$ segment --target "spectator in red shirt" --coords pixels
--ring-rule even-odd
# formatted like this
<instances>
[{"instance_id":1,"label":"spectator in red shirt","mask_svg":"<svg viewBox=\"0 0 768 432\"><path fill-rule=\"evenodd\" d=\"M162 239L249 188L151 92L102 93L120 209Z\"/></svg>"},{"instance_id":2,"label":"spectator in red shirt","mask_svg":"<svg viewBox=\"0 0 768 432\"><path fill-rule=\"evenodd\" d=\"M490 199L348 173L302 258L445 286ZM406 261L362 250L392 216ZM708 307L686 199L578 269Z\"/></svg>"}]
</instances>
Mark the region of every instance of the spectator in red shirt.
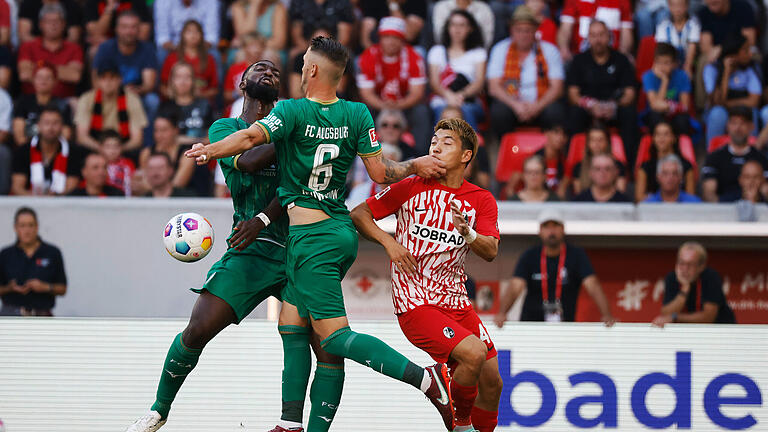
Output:
<instances>
[{"instance_id":1,"label":"spectator in red shirt","mask_svg":"<svg viewBox=\"0 0 768 432\"><path fill-rule=\"evenodd\" d=\"M12 32L11 25L11 11L9 5L6 0L0 0L0 46L9 47L11 46L11 36Z\"/></svg>"},{"instance_id":2,"label":"spectator in red shirt","mask_svg":"<svg viewBox=\"0 0 768 432\"><path fill-rule=\"evenodd\" d=\"M593 20L603 21L611 33L611 46L630 57L633 44L633 27L632 10L629 0L566 0L560 19L561 24L557 37L561 55L565 61L570 60L575 53L586 51L589 47L588 37L590 24Z\"/></svg>"},{"instance_id":3,"label":"spectator in red shirt","mask_svg":"<svg viewBox=\"0 0 768 432\"><path fill-rule=\"evenodd\" d=\"M83 52L80 46L64 39L65 23L66 25L64 8L57 4L46 4L41 9L39 15L42 36L22 44L19 49L18 58L18 71L23 93L30 94L34 93L32 82L34 72L37 66L43 63L54 64L59 82L53 93L54 97L71 97L75 95L76 84L82 79L83 65Z\"/></svg>"},{"instance_id":4,"label":"spectator in red shirt","mask_svg":"<svg viewBox=\"0 0 768 432\"><path fill-rule=\"evenodd\" d=\"M199 96L210 99L218 95L218 78L215 58L208 51L204 37L203 29L200 23L194 20L189 20L184 24L179 45L176 50L169 53L163 65L161 75L161 90L164 97L169 97L168 83L174 64L181 60L193 66L195 71L196 87L200 90Z\"/></svg>"},{"instance_id":5,"label":"spectator in red shirt","mask_svg":"<svg viewBox=\"0 0 768 432\"><path fill-rule=\"evenodd\" d=\"M557 24L549 17L548 8L548 3L544 0L526 0L525 5L531 9L539 22L539 26L535 36L538 41L544 41L557 46L557 33L558 29Z\"/></svg>"},{"instance_id":6,"label":"spectator in red shirt","mask_svg":"<svg viewBox=\"0 0 768 432\"><path fill-rule=\"evenodd\" d=\"M122 139L119 133L114 130L105 130L100 137L100 147L99 152L105 159L107 163L107 184L123 191L126 197L131 195L131 180L136 169L134 162L129 158L122 156Z\"/></svg>"},{"instance_id":7,"label":"spectator in red shirt","mask_svg":"<svg viewBox=\"0 0 768 432\"><path fill-rule=\"evenodd\" d=\"M242 91L239 86L243 72L252 64L262 59L266 46L266 39L257 32L253 31L245 34L240 37L242 47L236 56L238 61L232 64L227 71L223 86L224 91L223 96L225 104L230 104L242 96Z\"/></svg>"},{"instance_id":8,"label":"spectator in red shirt","mask_svg":"<svg viewBox=\"0 0 768 432\"><path fill-rule=\"evenodd\" d=\"M364 51L359 60L357 84L362 101L374 111L385 109L396 109L403 110L408 118L419 154L426 154L430 141L432 121L424 121L431 118L430 112L424 101L427 79L424 60L405 40L406 21L395 17L386 17L380 21L379 30L380 43L373 45Z\"/></svg>"}]
</instances>

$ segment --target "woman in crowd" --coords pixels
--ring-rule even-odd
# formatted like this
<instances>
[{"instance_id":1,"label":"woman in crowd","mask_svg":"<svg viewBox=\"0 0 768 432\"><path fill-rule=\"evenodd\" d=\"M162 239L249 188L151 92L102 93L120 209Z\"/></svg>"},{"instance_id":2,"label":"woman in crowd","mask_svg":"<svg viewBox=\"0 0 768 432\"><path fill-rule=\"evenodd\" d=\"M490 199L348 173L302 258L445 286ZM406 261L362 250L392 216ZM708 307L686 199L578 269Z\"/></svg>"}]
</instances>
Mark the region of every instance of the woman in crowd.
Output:
<instances>
[{"instance_id":1,"label":"woman in crowd","mask_svg":"<svg viewBox=\"0 0 768 432\"><path fill-rule=\"evenodd\" d=\"M430 85L434 92L430 103L436 119L440 118L441 113L446 106L460 107L465 120L476 130L483 114L483 109L477 98L484 88L487 53L483 47L482 35L473 16L464 10L453 10L443 31L442 44L433 46L429 51L427 57Z\"/></svg>"},{"instance_id":2,"label":"woman in crowd","mask_svg":"<svg viewBox=\"0 0 768 432\"><path fill-rule=\"evenodd\" d=\"M161 71L161 92L166 98L170 97L168 84L173 66L178 62L182 61L191 65L194 71L195 85L199 90L199 96L209 99L214 98L218 93L218 76L216 60L208 52L201 24L194 20L188 20L183 27L180 42L177 49L169 54L166 58Z\"/></svg>"},{"instance_id":3,"label":"woman in crowd","mask_svg":"<svg viewBox=\"0 0 768 432\"><path fill-rule=\"evenodd\" d=\"M681 160L683 167L683 190L691 195L695 195L696 185L696 177L691 163L682 156L679 149L679 144L678 137L675 133L671 124L665 120L657 123L652 132L652 145L650 149L650 158L636 169L635 178L635 196L636 202L643 202L649 195L658 191L659 186L656 175L657 163L660 160L669 155L674 154Z\"/></svg>"},{"instance_id":4,"label":"woman in crowd","mask_svg":"<svg viewBox=\"0 0 768 432\"><path fill-rule=\"evenodd\" d=\"M511 201L532 202L544 202L559 201L558 195L548 188L546 184L545 165L543 157L539 155L533 155L524 161L523 170L523 178L524 188L510 198Z\"/></svg>"},{"instance_id":5,"label":"woman in crowd","mask_svg":"<svg viewBox=\"0 0 768 432\"><path fill-rule=\"evenodd\" d=\"M577 195L591 186L591 182L589 174L589 169L582 169L582 167L587 167L591 166L591 161L594 156L600 154L605 154L612 155L610 132L605 127L596 125L591 127L587 132L583 159L574 165L571 174L569 178L572 182L574 195ZM626 172L624 164L616 160L616 162L619 172L619 177L617 181L617 189L622 192L626 190L627 181L625 176Z\"/></svg>"},{"instance_id":6,"label":"woman in crowd","mask_svg":"<svg viewBox=\"0 0 768 432\"><path fill-rule=\"evenodd\" d=\"M229 7L234 31L234 37L232 41L232 46L239 49L242 45L241 40L243 35L256 31L266 39L266 47L281 52L286 48L287 40L288 16L286 7L279 0L237 0Z\"/></svg>"},{"instance_id":7,"label":"woman in crowd","mask_svg":"<svg viewBox=\"0 0 768 432\"><path fill-rule=\"evenodd\" d=\"M159 111L172 113L178 119L179 141L181 145L191 145L198 142L207 143L208 129L213 120L212 109L207 99L197 97L197 89L195 85L194 69L189 63L179 62L172 67L168 86L168 94L169 100L162 104Z\"/></svg>"}]
</instances>

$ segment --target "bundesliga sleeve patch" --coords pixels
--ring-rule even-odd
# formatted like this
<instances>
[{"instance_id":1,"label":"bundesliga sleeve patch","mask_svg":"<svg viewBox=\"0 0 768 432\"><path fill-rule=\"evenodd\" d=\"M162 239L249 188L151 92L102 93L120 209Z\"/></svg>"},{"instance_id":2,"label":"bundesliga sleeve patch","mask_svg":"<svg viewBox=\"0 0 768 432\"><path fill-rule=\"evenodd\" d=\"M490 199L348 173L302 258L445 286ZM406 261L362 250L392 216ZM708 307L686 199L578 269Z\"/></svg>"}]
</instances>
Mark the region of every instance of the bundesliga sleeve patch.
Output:
<instances>
[{"instance_id":1,"label":"bundesliga sleeve patch","mask_svg":"<svg viewBox=\"0 0 768 432\"><path fill-rule=\"evenodd\" d=\"M377 134L376 136L375 128L370 128L368 132L370 141L372 147L377 147L379 146L378 139Z\"/></svg>"}]
</instances>

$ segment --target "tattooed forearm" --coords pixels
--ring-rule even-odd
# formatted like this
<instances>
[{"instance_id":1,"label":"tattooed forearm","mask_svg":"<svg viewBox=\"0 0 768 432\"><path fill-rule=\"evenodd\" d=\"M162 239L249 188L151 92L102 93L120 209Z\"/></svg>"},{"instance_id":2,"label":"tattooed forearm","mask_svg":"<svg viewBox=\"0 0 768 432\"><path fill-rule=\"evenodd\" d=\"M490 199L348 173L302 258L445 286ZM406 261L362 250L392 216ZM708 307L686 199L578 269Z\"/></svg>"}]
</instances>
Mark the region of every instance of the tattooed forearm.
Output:
<instances>
[{"instance_id":1,"label":"tattooed forearm","mask_svg":"<svg viewBox=\"0 0 768 432\"><path fill-rule=\"evenodd\" d=\"M413 174L414 173L412 161L399 162L395 162L380 155L385 168L385 183L395 183Z\"/></svg>"}]
</instances>

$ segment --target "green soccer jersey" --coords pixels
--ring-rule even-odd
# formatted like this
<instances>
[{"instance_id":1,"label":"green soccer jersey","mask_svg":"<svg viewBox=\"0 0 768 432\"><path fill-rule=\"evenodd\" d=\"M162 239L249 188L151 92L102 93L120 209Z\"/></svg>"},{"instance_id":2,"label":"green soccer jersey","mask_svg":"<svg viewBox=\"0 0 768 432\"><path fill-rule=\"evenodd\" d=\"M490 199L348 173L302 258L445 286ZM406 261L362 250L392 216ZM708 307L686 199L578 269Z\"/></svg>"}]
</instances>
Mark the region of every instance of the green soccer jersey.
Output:
<instances>
[{"instance_id":1,"label":"green soccer jersey","mask_svg":"<svg viewBox=\"0 0 768 432\"><path fill-rule=\"evenodd\" d=\"M303 207L323 210L330 216L338 219L348 217L348 212L344 200L347 174L357 155L368 157L381 153L381 147L377 141L372 117L364 104L340 99L331 103L321 103L304 98L280 101L268 116L257 122L262 128L270 141L275 142L281 178L278 193L283 206L291 203Z\"/></svg>"},{"instance_id":2,"label":"green soccer jersey","mask_svg":"<svg viewBox=\"0 0 768 432\"><path fill-rule=\"evenodd\" d=\"M241 221L249 220L265 209L276 196L279 183L278 168L274 165L254 174L245 173L238 170L235 163L238 156L224 158L219 160L219 164L222 170L232 197L234 210L233 221L233 228ZM247 123L239 118L223 118L214 122L209 129L209 139L211 143L219 141L233 133L249 127ZM259 234L258 238L284 245L288 232L288 217L281 217L273 222ZM253 244L244 251L246 252L252 248Z\"/></svg>"}]
</instances>

